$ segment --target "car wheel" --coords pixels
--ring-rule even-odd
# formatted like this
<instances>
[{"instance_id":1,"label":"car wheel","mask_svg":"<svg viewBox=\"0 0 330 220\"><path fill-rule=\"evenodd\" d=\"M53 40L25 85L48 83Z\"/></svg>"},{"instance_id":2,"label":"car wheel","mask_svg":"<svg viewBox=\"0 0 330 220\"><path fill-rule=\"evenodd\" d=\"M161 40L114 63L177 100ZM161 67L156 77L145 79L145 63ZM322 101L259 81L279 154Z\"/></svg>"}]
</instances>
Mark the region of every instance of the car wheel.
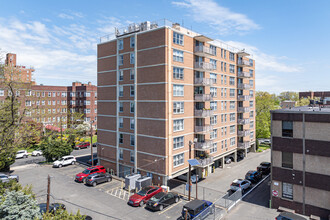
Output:
<instances>
[{"instance_id":1,"label":"car wheel","mask_svg":"<svg viewBox=\"0 0 330 220\"><path fill-rule=\"evenodd\" d=\"M108 177L107 182L110 182L111 180L111 178L109 178Z\"/></svg>"},{"instance_id":2,"label":"car wheel","mask_svg":"<svg viewBox=\"0 0 330 220\"><path fill-rule=\"evenodd\" d=\"M175 203L176 203L180 200L179 199L177 196L175 199Z\"/></svg>"},{"instance_id":3,"label":"car wheel","mask_svg":"<svg viewBox=\"0 0 330 220\"><path fill-rule=\"evenodd\" d=\"M73 162L70 164L74 165L75 163L75 161L71 161Z\"/></svg>"},{"instance_id":4,"label":"car wheel","mask_svg":"<svg viewBox=\"0 0 330 220\"><path fill-rule=\"evenodd\" d=\"M40 154L38 152L36 156L40 156Z\"/></svg>"},{"instance_id":5,"label":"car wheel","mask_svg":"<svg viewBox=\"0 0 330 220\"><path fill-rule=\"evenodd\" d=\"M144 203L142 200L139 204L140 208L141 207L145 204Z\"/></svg>"},{"instance_id":6,"label":"car wheel","mask_svg":"<svg viewBox=\"0 0 330 220\"><path fill-rule=\"evenodd\" d=\"M164 209L163 205L160 205L159 208L160 212L161 211Z\"/></svg>"},{"instance_id":7,"label":"car wheel","mask_svg":"<svg viewBox=\"0 0 330 220\"><path fill-rule=\"evenodd\" d=\"M96 182L93 182L92 186L93 185L94 188L97 184L96 183Z\"/></svg>"},{"instance_id":8,"label":"car wheel","mask_svg":"<svg viewBox=\"0 0 330 220\"><path fill-rule=\"evenodd\" d=\"M61 168L62 166L62 164L58 164L60 165L57 167Z\"/></svg>"},{"instance_id":9,"label":"car wheel","mask_svg":"<svg viewBox=\"0 0 330 220\"><path fill-rule=\"evenodd\" d=\"M23 157L27 158L29 156L26 155Z\"/></svg>"}]
</instances>

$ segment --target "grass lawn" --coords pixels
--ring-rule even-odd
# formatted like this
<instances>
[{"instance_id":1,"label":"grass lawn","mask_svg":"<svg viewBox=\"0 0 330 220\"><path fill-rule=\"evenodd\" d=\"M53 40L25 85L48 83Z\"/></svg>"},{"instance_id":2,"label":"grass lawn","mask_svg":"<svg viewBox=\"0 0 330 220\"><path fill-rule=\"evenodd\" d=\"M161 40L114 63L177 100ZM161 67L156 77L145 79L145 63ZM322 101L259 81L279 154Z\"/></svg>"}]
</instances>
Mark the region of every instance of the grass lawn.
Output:
<instances>
[{"instance_id":1,"label":"grass lawn","mask_svg":"<svg viewBox=\"0 0 330 220\"><path fill-rule=\"evenodd\" d=\"M258 148L257 152L261 152L265 150L270 149L270 145L268 145L260 144Z\"/></svg>"},{"instance_id":2,"label":"grass lawn","mask_svg":"<svg viewBox=\"0 0 330 220\"><path fill-rule=\"evenodd\" d=\"M93 135L93 143L97 142L97 135ZM90 140L90 136L87 136L82 139L85 139L85 141L89 141L90 143L91 138Z\"/></svg>"}]
</instances>

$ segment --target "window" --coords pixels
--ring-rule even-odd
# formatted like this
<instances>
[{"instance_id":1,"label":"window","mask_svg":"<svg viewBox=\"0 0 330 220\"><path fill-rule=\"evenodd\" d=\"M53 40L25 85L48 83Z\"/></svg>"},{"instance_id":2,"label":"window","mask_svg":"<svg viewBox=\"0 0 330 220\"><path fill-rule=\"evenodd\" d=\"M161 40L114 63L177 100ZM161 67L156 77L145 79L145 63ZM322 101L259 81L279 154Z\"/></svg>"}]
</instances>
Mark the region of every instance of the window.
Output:
<instances>
[{"instance_id":1,"label":"window","mask_svg":"<svg viewBox=\"0 0 330 220\"><path fill-rule=\"evenodd\" d=\"M123 65L123 61L124 59L123 55L119 55L118 64L119 66Z\"/></svg>"},{"instance_id":2,"label":"window","mask_svg":"<svg viewBox=\"0 0 330 220\"><path fill-rule=\"evenodd\" d=\"M254 131L251 131L250 134L250 139L253 139L254 137Z\"/></svg>"},{"instance_id":3,"label":"window","mask_svg":"<svg viewBox=\"0 0 330 220\"><path fill-rule=\"evenodd\" d=\"M223 90L225 89L221 88L221 97L223 97Z\"/></svg>"},{"instance_id":4,"label":"window","mask_svg":"<svg viewBox=\"0 0 330 220\"><path fill-rule=\"evenodd\" d=\"M293 199L293 185L289 183L282 182L282 197L285 198L289 199Z\"/></svg>"},{"instance_id":5,"label":"window","mask_svg":"<svg viewBox=\"0 0 330 220\"><path fill-rule=\"evenodd\" d=\"M135 62L135 55L132 51L132 53L130 53L130 64L134 64Z\"/></svg>"},{"instance_id":6,"label":"window","mask_svg":"<svg viewBox=\"0 0 330 220\"><path fill-rule=\"evenodd\" d=\"M123 149L119 149L119 159L122 160L123 160Z\"/></svg>"},{"instance_id":7,"label":"window","mask_svg":"<svg viewBox=\"0 0 330 220\"><path fill-rule=\"evenodd\" d=\"M225 148L224 147L224 141L221 141L221 149Z\"/></svg>"},{"instance_id":8,"label":"window","mask_svg":"<svg viewBox=\"0 0 330 220\"><path fill-rule=\"evenodd\" d=\"M230 89L230 97L235 97L235 89Z\"/></svg>"},{"instance_id":9,"label":"window","mask_svg":"<svg viewBox=\"0 0 330 220\"><path fill-rule=\"evenodd\" d=\"M119 119L119 128L123 128L123 118L121 116Z\"/></svg>"},{"instance_id":10,"label":"window","mask_svg":"<svg viewBox=\"0 0 330 220\"><path fill-rule=\"evenodd\" d=\"M291 152L282 152L282 167L286 168L290 168L291 170L293 167L293 153Z\"/></svg>"},{"instance_id":11,"label":"window","mask_svg":"<svg viewBox=\"0 0 330 220\"><path fill-rule=\"evenodd\" d=\"M123 134L119 134L119 143L121 143L122 145L123 141Z\"/></svg>"},{"instance_id":12,"label":"window","mask_svg":"<svg viewBox=\"0 0 330 220\"><path fill-rule=\"evenodd\" d=\"M134 80L135 78L135 70L134 69L130 69L130 80Z\"/></svg>"},{"instance_id":13,"label":"window","mask_svg":"<svg viewBox=\"0 0 330 220\"><path fill-rule=\"evenodd\" d=\"M132 118L130 120L130 129L133 130L135 129L135 120L136 119Z\"/></svg>"},{"instance_id":14,"label":"window","mask_svg":"<svg viewBox=\"0 0 330 220\"><path fill-rule=\"evenodd\" d=\"M215 84L217 83L217 74L213 73L210 73L210 77L211 81Z\"/></svg>"},{"instance_id":15,"label":"window","mask_svg":"<svg viewBox=\"0 0 330 220\"><path fill-rule=\"evenodd\" d=\"M252 112L251 110L249 114L250 118L253 118L254 114L253 110Z\"/></svg>"},{"instance_id":16,"label":"window","mask_svg":"<svg viewBox=\"0 0 330 220\"><path fill-rule=\"evenodd\" d=\"M49 100L48 103L48 105L51 105L52 103L53 102Z\"/></svg>"},{"instance_id":17,"label":"window","mask_svg":"<svg viewBox=\"0 0 330 220\"><path fill-rule=\"evenodd\" d=\"M26 100L25 102L25 106L31 106L31 101L30 100Z\"/></svg>"},{"instance_id":18,"label":"window","mask_svg":"<svg viewBox=\"0 0 330 220\"><path fill-rule=\"evenodd\" d=\"M231 85L235 85L235 78L234 77L230 77L230 81L229 84Z\"/></svg>"},{"instance_id":19,"label":"window","mask_svg":"<svg viewBox=\"0 0 330 220\"><path fill-rule=\"evenodd\" d=\"M135 106L134 102L130 102L130 113L134 113L135 111Z\"/></svg>"},{"instance_id":20,"label":"window","mask_svg":"<svg viewBox=\"0 0 330 220\"><path fill-rule=\"evenodd\" d=\"M173 138L173 149L178 149L184 147L184 136L180 136L182 137L177 137Z\"/></svg>"},{"instance_id":21,"label":"window","mask_svg":"<svg viewBox=\"0 0 330 220\"><path fill-rule=\"evenodd\" d=\"M173 67L173 78L176 79L183 79L184 75L184 70L183 68Z\"/></svg>"},{"instance_id":22,"label":"window","mask_svg":"<svg viewBox=\"0 0 330 220\"><path fill-rule=\"evenodd\" d=\"M121 40L118 40L118 49L121 50L123 49L123 42L124 44L123 39L119 39Z\"/></svg>"},{"instance_id":23,"label":"window","mask_svg":"<svg viewBox=\"0 0 330 220\"><path fill-rule=\"evenodd\" d=\"M217 143L213 143L211 148L210 149L210 154L217 152Z\"/></svg>"},{"instance_id":24,"label":"window","mask_svg":"<svg viewBox=\"0 0 330 220\"><path fill-rule=\"evenodd\" d=\"M211 110L217 110L217 102L216 101L212 101L211 103L210 101L210 106Z\"/></svg>"},{"instance_id":25,"label":"window","mask_svg":"<svg viewBox=\"0 0 330 220\"><path fill-rule=\"evenodd\" d=\"M84 113L90 113L90 109L84 109Z\"/></svg>"},{"instance_id":26,"label":"window","mask_svg":"<svg viewBox=\"0 0 330 220\"><path fill-rule=\"evenodd\" d=\"M229 72L231 73L235 73L235 65L230 64L229 67Z\"/></svg>"},{"instance_id":27,"label":"window","mask_svg":"<svg viewBox=\"0 0 330 220\"><path fill-rule=\"evenodd\" d=\"M183 62L183 51L178 50L174 49L173 50L173 61L182 62Z\"/></svg>"},{"instance_id":28,"label":"window","mask_svg":"<svg viewBox=\"0 0 330 220\"><path fill-rule=\"evenodd\" d=\"M210 52L214 55L216 56L217 52L216 51L216 46L210 45Z\"/></svg>"},{"instance_id":29,"label":"window","mask_svg":"<svg viewBox=\"0 0 330 220\"><path fill-rule=\"evenodd\" d=\"M135 91L134 86L130 86L130 96L133 97L134 97L135 93Z\"/></svg>"},{"instance_id":30,"label":"window","mask_svg":"<svg viewBox=\"0 0 330 220\"><path fill-rule=\"evenodd\" d=\"M179 131L185 130L184 129L184 119L177 119L179 120L174 120L173 123L173 130L174 132Z\"/></svg>"},{"instance_id":31,"label":"window","mask_svg":"<svg viewBox=\"0 0 330 220\"><path fill-rule=\"evenodd\" d=\"M224 63L222 61L221 63L221 70L223 73L223 67Z\"/></svg>"},{"instance_id":32,"label":"window","mask_svg":"<svg viewBox=\"0 0 330 220\"><path fill-rule=\"evenodd\" d=\"M135 37L133 36L131 37L130 38L130 47L133 48L135 47Z\"/></svg>"},{"instance_id":33,"label":"window","mask_svg":"<svg viewBox=\"0 0 330 220\"><path fill-rule=\"evenodd\" d=\"M182 37L185 37L181 34L174 32L173 33L173 43L176 44L183 45L184 43L184 38Z\"/></svg>"},{"instance_id":34,"label":"window","mask_svg":"<svg viewBox=\"0 0 330 220\"><path fill-rule=\"evenodd\" d=\"M253 70L250 69L249 71L250 75L250 77L253 77Z\"/></svg>"},{"instance_id":35,"label":"window","mask_svg":"<svg viewBox=\"0 0 330 220\"><path fill-rule=\"evenodd\" d=\"M249 62L250 66L253 66L253 60L251 59L249 59Z\"/></svg>"},{"instance_id":36,"label":"window","mask_svg":"<svg viewBox=\"0 0 330 220\"><path fill-rule=\"evenodd\" d=\"M53 92L53 97L56 97L56 92Z\"/></svg>"},{"instance_id":37,"label":"window","mask_svg":"<svg viewBox=\"0 0 330 220\"><path fill-rule=\"evenodd\" d=\"M67 101L66 100L62 100L61 103L61 105L66 105L67 103ZM54 103L53 102L53 104L54 104Z\"/></svg>"},{"instance_id":38,"label":"window","mask_svg":"<svg viewBox=\"0 0 330 220\"><path fill-rule=\"evenodd\" d=\"M221 58L223 58L223 49L221 49Z\"/></svg>"},{"instance_id":39,"label":"window","mask_svg":"<svg viewBox=\"0 0 330 220\"><path fill-rule=\"evenodd\" d=\"M222 100L221 103L221 110L224 110L224 104Z\"/></svg>"},{"instance_id":40,"label":"window","mask_svg":"<svg viewBox=\"0 0 330 220\"><path fill-rule=\"evenodd\" d=\"M135 156L134 151L130 151L130 162L134 163L135 159Z\"/></svg>"},{"instance_id":41,"label":"window","mask_svg":"<svg viewBox=\"0 0 330 220\"><path fill-rule=\"evenodd\" d=\"M282 136L285 137L293 137L293 122L291 121L282 121Z\"/></svg>"},{"instance_id":42,"label":"window","mask_svg":"<svg viewBox=\"0 0 330 220\"><path fill-rule=\"evenodd\" d=\"M237 138L234 137L232 138L230 138L230 146L234 146L236 141L235 139Z\"/></svg>"},{"instance_id":43,"label":"window","mask_svg":"<svg viewBox=\"0 0 330 220\"><path fill-rule=\"evenodd\" d=\"M119 112L123 112L123 102L119 102L119 110L118 108Z\"/></svg>"},{"instance_id":44,"label":"window","mask_svg":"<svg viewBox=\"0 0 330 220\"><path fill-rule=\"evenodd\" d=\"M48 97L51 97L52 93L50 92L48 92ZM29 93L27 91L26 95L29 96Z\"/></svg>"},{"instance_id":45,"label":"window","mask_svg":"<svg viewBox=\"0 0 330 220\"><path fill-rule=\"evenodd\" d=\"M45 92L42 92L42 97L45 97Z\"/></svg>"},{"instance_id":46,"label":"window","mask_svg":"<svg viewBox=\"0 0 330 220\"><path fill-rule=\"evenodd\" d=\"M173 165L174 167L184 164L184 153L183 153L173 156Z\"/></svg>"},{"instance_id":47,"label":"window","mask_svg":"<svg viewBox=\"0 0 330 220\"><path fill-rule=\"evenodd\" d=\"M173 85L173 96L184 96L184 86L182 85Z\"/></svg>"},{"instance_id":48,"label":"window","mask_svg":"<svg viewBox=\"0 0 330 220\"><path fill-rule=\"evenodd\" d=\"M253 101L250 101L249 104L250 108L253 108Z\"/></svg>"},{"instance_id":49,"label":"window","mask_svg":"<svg viewBox=\"0 0 330 220\"><path fill-rule=\"evenodd\" d=\"M123 86L119 86L119 97L123 97Z\"/></svg>"},{"instance_id":50,"label":"window","mask_svg":"<svg viewBox=\"0 0 330 220\"><path fill-rule=\"evenodd\" d=\"M130 135L130 145L133 146L135 145L135 136L134 135Z\"/></svg>"},{"instance_id":51,"label":"window","mask_svg":"<svg viewBox=\"0 0 330 220\"><path fill-rule=\"evenodd\" d=\"M124 73L123 75L123 70L119 70L119 81L122 81L123 79Z\"/></svg>"},{"instance_id":52,"label":"window","mask_svg":"<svg viewBox=\"0 0 330 220\"><path fill-rule=\"evenodd\" d=\"M216 125L217 123L217 115L213 115L215 116L211 116L210 119L210 124L212 125Z\"/></svg>"},{"instance_id":53,"label":"window","mask_svg":"<svg viewBox=\"0 0 330 220\"><path fill-rule=\"evenodd\" d=\"M235 109L235 101L230 101L230 109Z\"/></svg>"},{"instance_id":54,"label":"window","mask_svg":"<svg viewBox=\"0 0 330 220\"><path fill-rule=\"evenodd\" d=\"M234 53L230 52L229 53L229 58L231 61L235 61Z\"/></svg>"},{"instance_id":55,"label":"window","mask_svg":"<svg viewBox=\"0 0 330 220\"><path fill-rule=\"evenodd\" d=\"M173 105L173 113L175 114L184 113L184 102L174 102Z\"/></svg>"},{"instance_id":56,"label":"window","mask_svg":"<svg viewBox=\"0 0 330 220\"><path fill-rule=\"evenodd\" d=\"M226 54L227 54L225 49L224 52L224 59L226 59Z\"/></svg>"},{"instance_id":57,"label":"window","mask_svg":"<svg viewBox=\"0 0 330 220\"><path fill-rule=\"evenodd\" d=\"M216 60L212 59L210 59L210 63L213 65L213 69L216 69L217 67L217 65Z\"/></svg>"},{"instance_id":58,"label":"window","mask_svg":"<svg viewBox=\"0 0 330 220\"><path fill-rule=\"evenodd\" d=\"M42 101L42 105L45 105L45 101L43 99Z\"/></svg>"},{"instance_id":59,"label":"window","mask_svg":"<svg viewBox=\"0 0 330 220\"><path fill-rule=\"evenodd\" d=\"M252 88L253 86L253 80L249 80L249 84Z\"/></svg>"},{"instance_id":60,"label":"window","mask_svg":"<svg viewBox=\"0 0 330 220\"><path fill-rule=\"evenodd\" d=\"M217 97L217 88L215 87L211 87L210 89L210 93L212 97Z\"/></svg>"},{"instance_id":61,"label":"window","mask_svg":"<svg viewBox=\"0 0 330 220\"><path fill-rule=\"evenodd\" d=\"M227 66L225 62L224 65L224 72L226 72Z\"/></svg>"},{"instance_id":62,"label":"window","mask_svg":"<svg viewBox=\"0 0 330 220\"><path fill-rule=\"evenodd\" d=\"M253 128L254 126L254 121L250 121L250 128Z\"/></svg>"},{"instance_id":63,"label":"window","mask_svg":"<svg viewBox=\"0 0 330 220\"><path fill-rule=\"evenodd\" d=\"M63 97L67 97L67 93L66 92L62 92L61 95Z\"/></svg>"},{"instance_id":64,"label":"window","mask_svg":"<svg viewBox=\"0 0 330 220\"><path fill-rule=\"evenodd\" d=\"M252 97L255 95L252 93L254 93L253 90L249 90L249 96Z\"/></svg>"},{"instance_id":65,"label":"window","mask_svg":"<svg viewBox=\"0 0 330 220\"><path fill-rule=\"evenodd\" d=\"M210 134L210 139L216 139L217 137L217 129L213 129L213 130Z\"/></svg>"},{"instance_id":66,"label":"window","mask_svg":"<svg viewBox=\"0 0 330 220\"><path fill-rule=\"evenodd\" d=\"M234 134L235 132L235 125L231 125L230 128L230 134Z\"/></svg>"},{"instance_id":67,"label":"window","mask_svg":"<svg viewBox=\"0 0 330 220\"><path fill-rule=\"evenodd\" d=\"M235 113L230 113L230 120L231 122L235 121Z\"/></svg>"}]
</instances>

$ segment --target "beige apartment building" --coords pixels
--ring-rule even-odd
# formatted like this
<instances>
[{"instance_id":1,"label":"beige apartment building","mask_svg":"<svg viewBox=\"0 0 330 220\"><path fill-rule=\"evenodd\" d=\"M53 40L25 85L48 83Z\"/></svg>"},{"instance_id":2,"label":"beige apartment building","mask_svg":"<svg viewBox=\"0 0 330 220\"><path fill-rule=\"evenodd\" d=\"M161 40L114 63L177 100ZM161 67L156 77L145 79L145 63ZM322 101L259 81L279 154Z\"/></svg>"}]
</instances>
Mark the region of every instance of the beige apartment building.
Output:
<instances>
[{"instance_id":1,"label":"beige apartment building","mask_svg":"<svg viewBox=\"0 0 330 220\"><path fill-rule=\"evenodd\" d=\"M197 33L166 20L155 22L146 22L139 24L133 24L123 29L117 29L114 38L110 35L101 38L98 48L98 155L101 164L110 169L117 175L122 177L133 172L138 172L144 175L152 176L154 183L167 184L168 180L188 172L189 142L194 142L191 146L191 157L199 160L200 166L193 168L200 177L206 178L216 168L224 166L224 158L231 154L236 161L238 151L246 151L250 148L255 149L255 61L243 50L239 50L228 45Z\"/></svg>"},{"instance_id":2,"label":"beige apartment building","mask_svg":"<svg viewBox=\"0 0 330 220\"><path fill-rule=\"evenodd\" d=\"M273 208L283 207L308 216L314 215L313 219L318 219L316 216L322 219L329 219L330 215L330 150L330 108L320 106L314 107L303 106L305 107L296 107L289 109L285 109L275 110L271 112L272 122L272 143L271 160L272 166L271 177L272 181L271 188L271 203Z\"/></svg>"}]
</instances>

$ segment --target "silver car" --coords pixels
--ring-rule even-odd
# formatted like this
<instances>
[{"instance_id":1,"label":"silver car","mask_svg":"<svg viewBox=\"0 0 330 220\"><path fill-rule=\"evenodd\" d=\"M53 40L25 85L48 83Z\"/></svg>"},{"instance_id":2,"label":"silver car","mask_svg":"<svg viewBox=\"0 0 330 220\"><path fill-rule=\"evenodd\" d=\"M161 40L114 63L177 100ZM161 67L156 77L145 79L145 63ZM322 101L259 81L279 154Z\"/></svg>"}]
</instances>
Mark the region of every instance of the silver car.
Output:
<instances>
[{"instance_id":1,"label":"silver car","mask_svg":"<svg viewBox=\"0 0 330 220\"><path fill-rule=\"evenodd\" d=\"M15 175L8 175L1 173L0 174L0 181L3 182L8 182L12 179L16 180L17 183L19 180L19 176Z\"/></svg>"},{"instance_id":2,"label":"silver car","mask_svg":"<svg viewBox=\"0 0 330 220\"><path fill-rule=\"evenodd\" d=\"M249 187L250 189L251 183L249 180L235 179L237 180L234 180L230 186L230 188L233 192L234 191L241 189L242 192L245 192Z\"/></svg>"}]
</instances>

